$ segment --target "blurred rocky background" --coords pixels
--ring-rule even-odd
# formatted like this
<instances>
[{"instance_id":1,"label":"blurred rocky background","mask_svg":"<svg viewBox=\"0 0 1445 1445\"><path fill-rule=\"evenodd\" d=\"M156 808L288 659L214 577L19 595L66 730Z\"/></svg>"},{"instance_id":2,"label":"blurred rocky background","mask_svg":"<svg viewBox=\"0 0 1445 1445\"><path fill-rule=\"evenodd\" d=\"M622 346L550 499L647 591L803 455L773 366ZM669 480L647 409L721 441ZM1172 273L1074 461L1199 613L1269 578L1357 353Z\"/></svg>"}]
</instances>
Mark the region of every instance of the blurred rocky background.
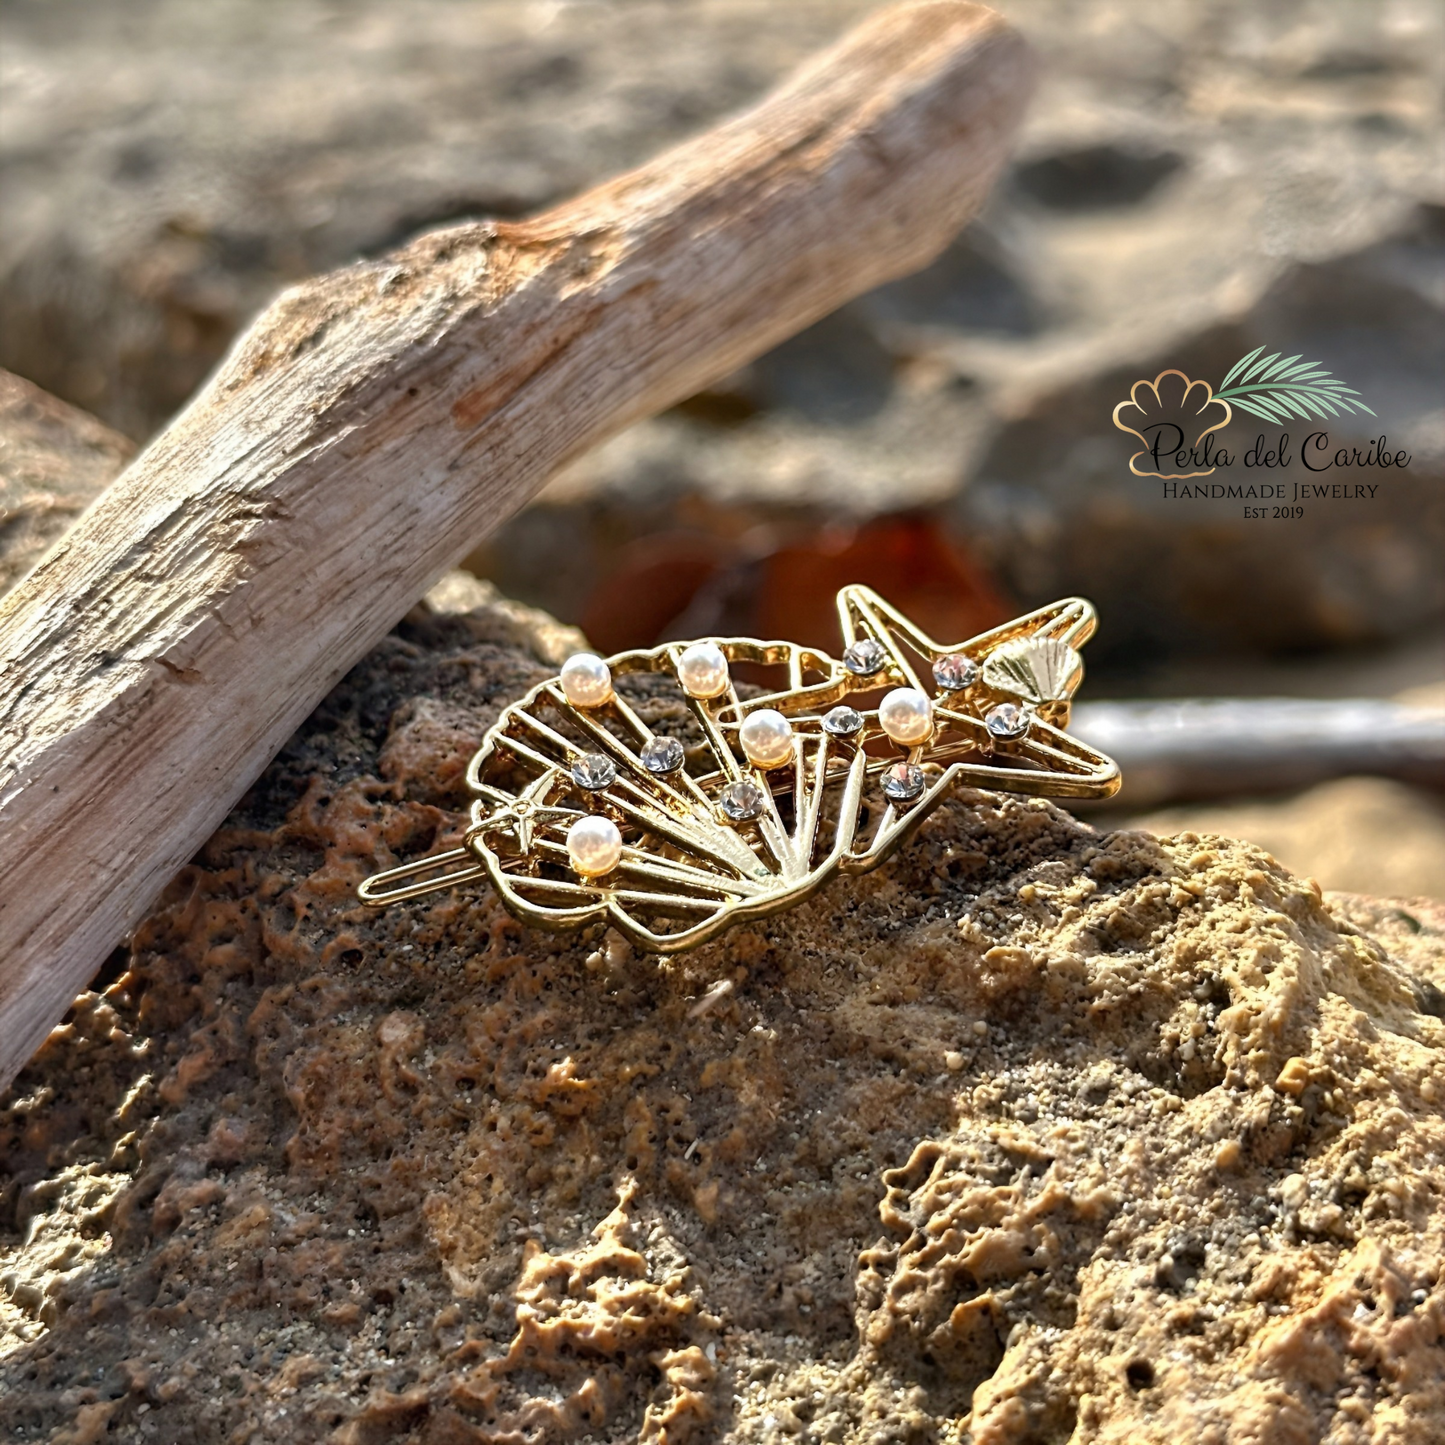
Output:
<instances>
[{"instance_id":1,"label":"blurred rocky background","mask_svg":"<svg viewBox=\"0 0 1445 1445\"><path fill-rule=\"evenodd\" d=\"M1087 695L1269 694L1445 697L1439 639L1445 600L1445 201L1440 168L1440 8L1427 0L1250 4L1242 0L1000 0L1045 58L1046 70L1016 163L985 213L931 269L862 298L723 383L583 458L468 562L507 594L581 626L604 651L718 629L832 642L831 592L845 581L869 581L940 635L959 636L1067 592L1093 597L1103 616ZM111 427L114 466L181 406L249 317L284 285L459 218L524 215L637 162L743 104L872 6L864 0L677 0L612 4L535 0L296 0L283 6L252 0L9 0L0 68L0 364ZM1128 473L1129 440L1110 420L1133 381L1172 366L1213 383L1254 346L1312 357L1360 391L1375 413L1328 422L1332 448L1385 436L1412 461L1390 472L1349 466L1322 480L1379 485L1373 499L1311 501L1300 520L1245 519L1241 503L1183 501ZM1325 884L1396 893L1445 874L1445 827L1434 792L1384 783L1267 805L1287 863L1315 872L1311 841L1333 834L1419 839L1406 889L1379 881L1381 849L1364 842ZM56 491L15 474L26 445L6 438L0 552L33 548ZM1239 415L1225 434L1235 454L1281 430ZM1308 480L1298 463L1267 481Z\"/></svg>"}]
</instances>

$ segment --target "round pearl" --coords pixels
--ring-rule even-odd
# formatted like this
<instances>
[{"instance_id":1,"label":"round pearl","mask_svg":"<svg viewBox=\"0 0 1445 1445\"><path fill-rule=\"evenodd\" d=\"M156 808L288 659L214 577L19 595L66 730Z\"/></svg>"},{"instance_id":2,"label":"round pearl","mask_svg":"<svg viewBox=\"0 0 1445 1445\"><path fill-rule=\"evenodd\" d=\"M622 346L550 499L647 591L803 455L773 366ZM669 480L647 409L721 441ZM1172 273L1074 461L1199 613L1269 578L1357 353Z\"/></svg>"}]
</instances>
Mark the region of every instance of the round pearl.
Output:
<instances>
[{"instance_id":1,"label":"round pearl","mask_svg":"<svg viewBox=\"0 0 1445 1445\"><path fill-rule=\"evenodd\" d=\"M610 669L600 657L589 653L578 653L569 657L561 668L560 681L567 700L572 706L591 708L604 704L611 698L613 690Z\"/></svg>"},{"instance_id":2,"label":"round pearl","mask_svg":"<svg viewBox=\"0 0 1445 1445\"><path fill-rule=\"evenodd\" d=\"M620 861L622 850L622 837L619 829L611 820L601 816L591 815L580 818L570 826L566 838L566 845L574 869L585 877L596 877L611 872Z\"/></svg>"},{"instance_id":3,"label":"round pearl","mask_svg":"<svg viewBox=\"0 0 1445 1445\"><path fill-rule=\"evenodd\" d=\"M720 648L708 641L691 644L680 656L677 667L677 676L685 691L692 697L706 699L717 697L727 690L729 679L727 659Z\"/></svg>"},{"instance_id":4,"label":"round pearl","mask_svg":"<svg viewBox=\"0 0 1445 1445\"><path fill-rule=\"evenodd\" d=\"M879 722L889 737L898 743L909 746L918 744L927 739L932 731L931 701L923 691L912 688L896 688L885 695L878 709Z\"/></svg>"},{"instance_id":5,"label":"round pearl","mask_svg":"<svg viewBox=\"0 0 1445 1445\"><path fill-rule=\"evenodd\" d=\"M739 735L741 745L749 761L758 767L771 768L790 761L793 755L791 723L781 712L773 709L760 709L748 715L741 725Z\"/></svg>"}]
</instances>

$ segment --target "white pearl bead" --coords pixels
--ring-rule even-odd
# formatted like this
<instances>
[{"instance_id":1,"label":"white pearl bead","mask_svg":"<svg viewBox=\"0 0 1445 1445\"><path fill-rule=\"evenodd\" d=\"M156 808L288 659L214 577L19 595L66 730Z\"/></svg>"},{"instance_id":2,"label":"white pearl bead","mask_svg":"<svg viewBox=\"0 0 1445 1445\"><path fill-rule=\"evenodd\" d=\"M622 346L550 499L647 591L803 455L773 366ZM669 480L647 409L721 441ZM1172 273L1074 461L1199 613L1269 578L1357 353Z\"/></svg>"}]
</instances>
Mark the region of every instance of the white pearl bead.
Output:
<instances>
[{"instance_id":1,"label":"white pearl bead","mask_svg":"<svg viewBox=\"0 0 1445 1445\"><path fill-rule=\"evenodd\" d=\"M717 697L726 691L729 681L728 662L721 649L711 642L700 642L691 645L680 656L677 668L677 676L685 691L692 697L703 699Z\"/></svg>"},{"instance_id":2,"label":"white pearl bead","mask_svg":"<svg viewBox=\"0 0 1445 1445\"><path fill-rule=\"evenodd\" d=\"M760 709L748 715L740 727L739 736L743 751L751 763L762 768L776 767L791 760L793 755L791 723L781 712L773 709Z\"/></svg>"},{"instance_id":3,"label":"white pearl bead","mask_svg":"<svg viewBox=\"0 0 1445 1445\"><path fill-rule=\"evenodd\" d=\"M897 688L885 695L878 709L879 722L890 738L901 744L911 746L923 742L932 732L931 700L923 691L912 688Z\"/></svg>"},{"instance_id":4,"label":"white pearl bead","mask_svg":"<svg viewBox=\"0 0 1445 1445\"><path fill-rule=\"evenodd\" d=\"M605 704L613 694L610 669L600 657L589 653L577 653L568 658L561 669L560 679L565 696L572 706L591 708Z\"/></svg>"},{"instance_id":5,"label":"white pearl bead","mask_svg":"<svg viewBox=\"0 0 1445 1445\"><path fill-rule=\"evenodd\" d=\"M610 820L602 816L590 815L578 819L568 830L566 844L573 867L580 874L586 877L596 877L611 872L620 861L622 850L622 838L619 828Z\"/></svg>"}]
</instances>

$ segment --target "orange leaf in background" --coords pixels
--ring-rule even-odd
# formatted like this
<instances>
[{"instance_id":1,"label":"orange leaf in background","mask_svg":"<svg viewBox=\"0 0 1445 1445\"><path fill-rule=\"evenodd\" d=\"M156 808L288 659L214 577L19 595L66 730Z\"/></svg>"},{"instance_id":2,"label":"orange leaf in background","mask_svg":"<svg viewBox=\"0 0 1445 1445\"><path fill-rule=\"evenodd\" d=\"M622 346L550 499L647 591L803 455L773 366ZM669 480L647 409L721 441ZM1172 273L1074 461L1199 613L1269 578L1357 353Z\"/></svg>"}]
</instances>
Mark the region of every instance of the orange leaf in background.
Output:
<instances>
[{"instance_id":1,"label":"orange leaf in background","mask_svg":"<svg viewBox=\"0 0 1445 1445\"><path fill-rule=\"evenodd\" d=\"M730 541L696 532L671 530L632 540L619 550L612 570L590 596L578 622L589 641L605 655L654 644L666 635L671 622L684 612L701 587L735 559L735 546Z\"/></svg>"},{"instance_id":2,"label":"orange leaf in background","mask_svg":"<svg viewBox=\"0 0 1445 1445\"><path fill-rule=\"evenodd\" d=\"M828 527L806 539L779 548L761 561L754 635L791 638L820 648L831 645L837 627L834 595L848 584L862 584L888 597L925 631L942 638L968 638L1008 620L1015 610L983 566L935 518L915 515L880 518L853 528Z\"/></svg>"},{"instance_id":3,"label":"orange leaf in background","mask_svg":"<svg viewBox=\"0 0 1445 1445\"><path fill-rule=\"evenodd\" d=\"M856 526L830 524L808 532L793 532L787 542L774 545L761 528L736 538L674 529L632 541L618 551L613 569L589 600L579 623L593 645L605 653L652 646L663 640L704 635L785 638L825 649L835 643L837 624L835 597L840 588L857 582L898 600L898 606L936 637L970 637L1008 620L1016 611L979 562L932 517L911 515L879 518Z\"/></svg>"}]
</instances>

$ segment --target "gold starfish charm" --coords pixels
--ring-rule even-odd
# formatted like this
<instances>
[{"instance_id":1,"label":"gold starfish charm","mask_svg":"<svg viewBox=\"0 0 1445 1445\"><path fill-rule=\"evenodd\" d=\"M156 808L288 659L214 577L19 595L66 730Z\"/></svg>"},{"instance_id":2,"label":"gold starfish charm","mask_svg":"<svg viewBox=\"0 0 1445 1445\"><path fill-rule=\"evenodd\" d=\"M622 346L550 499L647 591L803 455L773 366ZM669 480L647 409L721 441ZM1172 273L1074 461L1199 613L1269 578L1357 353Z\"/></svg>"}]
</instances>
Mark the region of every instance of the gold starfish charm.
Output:
<instances>
[{"instance_id":1,"label":"gold starfish charm","mask_svg":"<svg viewBox=\"0 0 1445 1445\"><path fill-rule=\"evenodd\" d=\"M377 907L486 876L517 917L555 929L605 920L648 952L675 952L697 946L732 924L771 915L811 895L837 872L857 874L879 866L956 783L1035 795L1106 798L1120 786L1117 765L1064 731L1083 670L1078 650L1097 626L1090 603L1068 598L956 646L940 646L866 587L849 586L837 595L844 649L840 659L794 643L722 638L623 653L606 660L580 653L501 715L467 769L475 799L463 848L413 861L365 880L360 898Z\"/></svg>"}]
</instances>

